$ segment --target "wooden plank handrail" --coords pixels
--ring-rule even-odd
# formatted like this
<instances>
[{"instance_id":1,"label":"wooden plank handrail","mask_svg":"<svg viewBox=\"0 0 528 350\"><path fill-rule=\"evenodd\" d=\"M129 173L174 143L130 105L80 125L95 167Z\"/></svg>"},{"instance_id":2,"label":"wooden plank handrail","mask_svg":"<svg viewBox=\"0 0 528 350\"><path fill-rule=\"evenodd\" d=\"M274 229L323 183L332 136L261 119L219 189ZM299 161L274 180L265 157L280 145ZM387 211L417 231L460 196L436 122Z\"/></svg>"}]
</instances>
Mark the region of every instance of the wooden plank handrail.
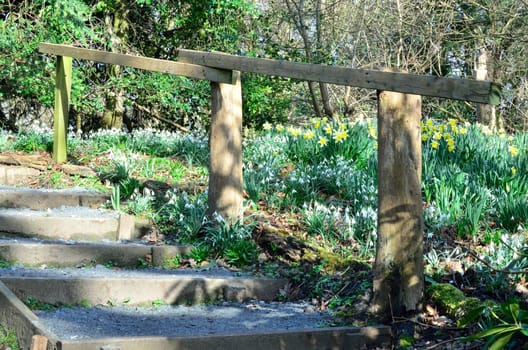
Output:
<instances>
[{"instance_id":1,"label":"wooden plank handrail","mask_svg":"<svg viewBox=\"0 0 528 350\"><path fill-rule=\"evenodd\" d=\"M500 101L500 85L487 81L481 81L457 78L451 78L375 70L357 69L342 67L258 58L238 56L215 52L206 52L183 49L178 49L178 61L218 68L238 70L244 72L258 73L267 75L293 78L302 80L323 82L327 83L373 89L385 91L390 91L474 102L479 103L497 105Z\"/></svg>"},{"instance_id":2,"label":"wooden plank handrail","mask_svg":"<svg viewBox=\"0 0 528 350\"><path fill-rule=\"evenodd\" d=\"M196 79L208 80L214 82L232 84L236 82L231 70L220 69L180 62L129 55L75 47L68 45L63 45L47 43L39 43L39 50L40 53L95 61L110 64L125 66L152 71L174 74Z\"/></svg>"}]
</instances>

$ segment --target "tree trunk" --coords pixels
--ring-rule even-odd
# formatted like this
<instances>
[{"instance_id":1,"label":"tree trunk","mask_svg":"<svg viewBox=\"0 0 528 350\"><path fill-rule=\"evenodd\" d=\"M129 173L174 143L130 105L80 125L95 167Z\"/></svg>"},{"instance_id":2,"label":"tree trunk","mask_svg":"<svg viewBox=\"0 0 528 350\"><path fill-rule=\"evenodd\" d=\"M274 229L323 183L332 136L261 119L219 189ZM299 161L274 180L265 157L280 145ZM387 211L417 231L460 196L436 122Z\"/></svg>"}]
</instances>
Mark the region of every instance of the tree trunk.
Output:
<instances>
[{"instance_id":1,"label":"tree trunk","mask_svg":"<svg viewBox=\"0 0 528 350\"><path fill-rule=\"evenodd\" d=\"M493 76L492 72L492 66L489 62L487 49L485 47L481 47L481 48L477 50L477 54L474 73L474 78L477 80L489 80L489 78ZM496 110L495 106L487 104L476 104L477 121L482 124L486 125L493 131L497 131L497 123Z\"/></svg>"},{"instance_id":2,"label":"tree trunk","mask_svg":"<svg viewBox=\"0 0 528 350\"><path fill-rule=\"evenodd\" d=\"M309 37L308 28L304 16L304 1L302 0L297 3L290 0L285 2L289 12L293 17L294 24L302 39L307 60L311 63L320 63L319 53L316 52L314 57L314 54L312 44ZM334 108L331 106L328 88L328 84L320 82L319 87L323 104L324 115L325 114L332 119L334 116ZM316 47L319 48L321 39L321 14L324 1L319 0L316 5ZM318 101L314 82L308 81L308 85L312 103L315 113L318 117L322 117L323 113Z\"/></svg>"},{"instance_id":3,"label":"tree trunk","mask_svg":"<svg viewBox=\"0 0 528 350\"><path fill-rule=\"evenodd\" d=\"M110 40L110 48L111 52L118 53L122 52L125 45L128 27L127 17L128 13L127 5L122 0L118 0L115 4L112 12L107 13L105 21ZM101 122L102 127L107 128L114 128L119 129L123 126L124 108L124 92L122 88L118 87L106 94L105 108ZM114 65L108 67L108 77L117 81L122 78L122 72L120 66Z\"/></svg>"},{"instance_id":4,"label":"tree trunk","mask_svg":"<svg viewBox=\"0 0 528 350\"><path fill-rule=\"evenodd\" d=\"M334 119L334 109L331 105L330 100L330 96L328 86L328 85L329 84L320 82L319 85L321 94L321 98L323 103L323 107L326 115L327 116L332 119Z\"/></svg>"},{"instance_id":5,"label":"tree trunk","mask_svg":"<svg viewBox=\"0 0 528 350\"><path fill-rule=\"evenodd\" d=\"M378 93L378 234L373 286L374 292L372 311L383 321L390 321L392 317L411 317L421 310L424 284L423 271L423 227L421 189L421 139L420 130L421 96L382 91Z\"/></svg>"},{"instance_id":6,"label":"tree trunk","mask_svg":"<svg viewBox=\"0 0 528 350\"><path fill-rule=\"evenodd\" d=\"M211 83L212 105L212 116L209 142L210 146L208 205L208 213L210 217L215 213L231 221L240 220L242 213L242 192L243 188L242 169L242 99L240 73L236 71L237 77L236 85L217 83Z\"/></svg>"}]
</instances>

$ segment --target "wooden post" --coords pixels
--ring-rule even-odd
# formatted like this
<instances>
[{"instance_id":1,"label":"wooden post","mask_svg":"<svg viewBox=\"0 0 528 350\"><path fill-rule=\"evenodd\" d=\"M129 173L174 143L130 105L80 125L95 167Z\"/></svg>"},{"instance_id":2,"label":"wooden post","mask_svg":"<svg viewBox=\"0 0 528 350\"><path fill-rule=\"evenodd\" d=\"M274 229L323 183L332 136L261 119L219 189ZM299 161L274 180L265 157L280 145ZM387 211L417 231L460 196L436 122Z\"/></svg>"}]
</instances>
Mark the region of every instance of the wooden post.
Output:
<instances>
[{"instance_id":1,"label":"wooden post","mask_svg":"<svg viewBox=\"0 0 528 350\"><path fill-rule=\"evenodd\" d=\"M497 131L497 120L496 109L494 105L477 103L476 106L477 121L483 124L488 126L492 131ZM488 64L488 53L486 48L483 44L482 46L477 52L474 72L474 78L477 80L486 80L490 78L488 69L490 68Z\"/></svg>"},{"instance_id":2,"label":"wooden post","mask_svg":"<svg viewBox=\"0 0 528 350\"><path fill-rule=\"evenodd\" d=\"M220 214L224 219L237 220L242 216L242 191L243 187L242 172L242 100L240 72L233 72L235 84L211 83L212 105L212 115L209 144L210 148L208 203L208 212L210 216L215 213Z\"/></svg>"},{"instance_id":3,"label":"wooden post","mask_svg":"<svg viewBox=\"0 0 528 350\"><path fill-rule=\"evenodd\" d=\"M72 58L65 56L57 56L56 71L55 97L54 118L54 133L53 158L56 162L61 163L67 161L67 154L66 150L67 140L67 133L69 110L71 89L72 67Z\"/></svg>"},{"instance_id":4,"label":"wooden post","mask_svg":"<svg viewBox=\"0 0 528 350\"><path fill-rule=\"evenodd\" d=\"M392 316L410 316L421 310L424 286L423 267L423 228L421 186L421 134L420 130L421 96L383 91L378 93L378 227L377 250L374 272L374 298L371 310L385 321L390 321Z\"/></svg>"},{"instance_id":5,"label":"wooden post","mask_svg":"<svg viewBox=\"0 0 528 350\"><path fill-rule=\"evenodd\" d=\"M34 335L32 338L30 350L45 350L47 349L48 341L47 337L46 337L42 335Z\"/></svg>"}]
</instances>

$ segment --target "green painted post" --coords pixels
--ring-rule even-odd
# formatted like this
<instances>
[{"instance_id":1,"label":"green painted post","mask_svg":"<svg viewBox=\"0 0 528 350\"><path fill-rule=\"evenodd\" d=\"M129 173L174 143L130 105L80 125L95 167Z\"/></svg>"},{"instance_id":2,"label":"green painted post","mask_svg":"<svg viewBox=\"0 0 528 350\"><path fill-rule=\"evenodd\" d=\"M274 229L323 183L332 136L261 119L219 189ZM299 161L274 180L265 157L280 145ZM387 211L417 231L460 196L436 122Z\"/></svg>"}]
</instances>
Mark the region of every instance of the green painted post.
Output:
<instances>
[{"instance_id":1,"label":"green painted post","mask_svg":"<svg viewBox=\"0 0 528 350\"><path fill-rule=\"evenodd\" d=\"M67 143L67 133L69 110L71 89L72 71L72 58L70 57L57 56L56 69L55 95L54 118L54 132L53 159L60 164L67 160L67 153L66 149Z\"/></svg>"}]
</instances>

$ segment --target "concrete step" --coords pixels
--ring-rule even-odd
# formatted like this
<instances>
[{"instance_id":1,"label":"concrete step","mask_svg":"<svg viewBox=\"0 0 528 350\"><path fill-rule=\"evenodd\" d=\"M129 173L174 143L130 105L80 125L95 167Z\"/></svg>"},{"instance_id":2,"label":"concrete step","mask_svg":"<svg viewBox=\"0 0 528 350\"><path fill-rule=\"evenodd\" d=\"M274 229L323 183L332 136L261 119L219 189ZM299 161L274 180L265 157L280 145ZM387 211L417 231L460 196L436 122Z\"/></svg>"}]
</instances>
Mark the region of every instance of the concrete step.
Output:
<instances>
[{"instance_id":1,"label":"concrete step","mask_svg":"<svg viewBox=\"0 0 528 350\"><path fill-rule=\"evenodd\" d=\"M391 328L385 326L369 327L322 327L316 324L302 329L292 329L281 324L284 318L284 311L274 316L267 311L259 313L258 309L245 309L255 313L258 321L252 323L254 330L247 330L251 324L241 324L233 330L220 331L216 328L226 322L233 322L236 317L216 317L207 313L205 320L208 326L206 330L199 329L200 334L192 335L176 335L179 329L193 328L192 319L184 316L166 318L163 314L156 321L151 317L137 317L133 324L134 329L141 330L146 326L155 326L156 324L176 321L181 323L176 327L170 327L172 334L154 333L150 335L131 336L130 333L100 336L95 335L87 338L81 337L76 333L71 336L60 336L47 326L47 322L28 309L13 292L0 281L0 323L17 334L21 349L38 348L76 350L126 349L130 350L157 349L161 350L178 349L195 350L210 349L214 350L271 349L314 349L347 350L369 348L391 348ZM71 319L64 317L56 322L60 324L68 323L68 328L90 331L92 327L85 323L77 325L79 318ZM96 328L105 330L108 323L104 321L113 310L109 308L89 323L96 321ZM120 321L126 317L119 309L116 316ZM123 322L112 322L121 329ZM274 324L273 331L268 328L268 324Z\"/></svg>"},{"instance_id":2,"label":"concrete step","mask_svg":"<svg viewBox=\"0 0 528 350\"><path fill-rule=\"evenodd\" d=\"M22 300L33 298L43 303L52 304L77 305L89 303L91 305L123 304L130 305L150 305L154 302L166 304L192 304L222 300L240 302L250 300L274 300L278 297L280 289L288 282L284 279L257 277L213 266L200 269L177 269L173 270L155 269L114 269L99 265L94 268L76 268L46 269L15 266L0 269L0 280Z\"/></svg>"},{"instance_id":3,"label":"concrete step","mask_svg":"<svg viewBox=\"0 0 528 350\"><path fill-rule=\"evenodd\" d=\"M23 183L29 178L34 178L40 175L40 171L36 169L19 166L10 166L0 165L0 185L4 185L13 186Z\"/></svg>"},{"instance_id":4,"label":"concrete step","mask_svg":"<svg viewBox=\"0 0 528 350\"><path fill-rule=\"evenodd\" d=\"M107 194L81 189L53 190L24 188L4 186L0 186L0 208L29 208L35 210L46 210L49 208L57 208L65 206L70 207L79 206L95 208L100 207L106 203L111 198Z\"/></svg>"},{"instance_id":5,"label":"concrete step","mask_svg":"<svg viewBox=\"0 0 528 350\"><path fill-rule=\"evenodd\" d=\"M141 237L145 232L146 226L138 224L133 216L108 210L79 207L61 207L44 210L18 209L6 208L0 209L0 231L4 233L49 239L78 240L90 241L107 240L117 241L122 240L132 240Z\"/></svg>"},{"instance_id":6,"label":"concrete step","mask_svg":"<svg viewBox=\"0 0 528 350\"><path fill-rule=\"evenodd\" d=\"M153 266L163 266L167 260L179 255L189 254L193 246L159 245L146 244L135 242L89 242L67 241L57 241L17 238L0 238L0 260L14 264L21 264L31 266L70 267L79 267L91 265L110 264L121 267L137 267L140 261L147 261Z\"/></svg>"}]
</instances>

